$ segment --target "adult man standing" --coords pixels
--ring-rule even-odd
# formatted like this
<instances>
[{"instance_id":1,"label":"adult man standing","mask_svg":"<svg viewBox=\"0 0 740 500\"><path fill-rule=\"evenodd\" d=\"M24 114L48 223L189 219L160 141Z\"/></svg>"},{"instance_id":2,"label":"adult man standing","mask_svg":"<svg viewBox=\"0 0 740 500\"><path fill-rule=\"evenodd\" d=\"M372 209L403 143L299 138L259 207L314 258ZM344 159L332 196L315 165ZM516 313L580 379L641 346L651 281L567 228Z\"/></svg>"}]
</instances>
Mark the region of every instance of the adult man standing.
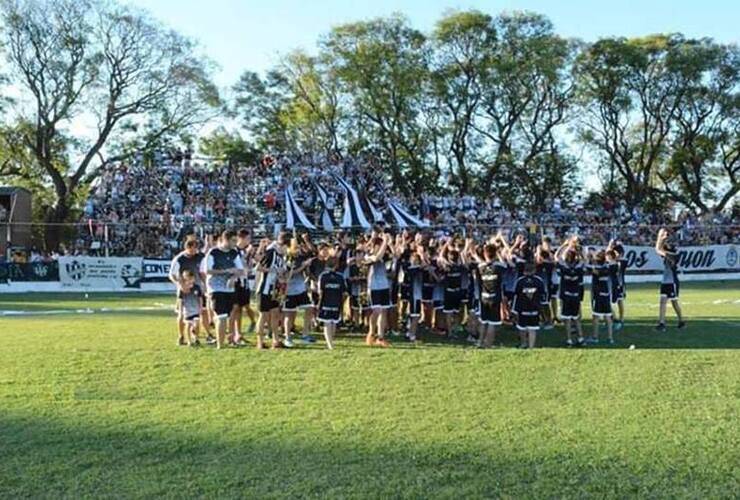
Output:
<instances>
[{"instance_id":1,"label":"adult man standing","mask_svg":"<svg viewBox=\"0 0 740 500\"><path fill-rule=\"evenodd\" d=\"M667 301L670 300L678 319L678 329L684 328L686 324L683 319L679 296L678 255L678 247L669 241L669 233L667 229L661 228L658 233L655 248L657 254L663 259L664 269L660 291L659 320L656 330L662 332L666 330L665 320Z\"/></svg>"},{"instance_id":2,"label":"adult man standing","mask_svg":"<svg viewBox=\"0 0 740 500\"><path fill-rule=\"evenodd\" d=\"M236 248L236 233L232 231L224 231L220 236L216 247L210 249L206 255L206 283L216 317L217 336L216 343L219 349L224 345L226 331L235 300L235 282L242 275L244 268Z\"/></svg>"}]
</instances>

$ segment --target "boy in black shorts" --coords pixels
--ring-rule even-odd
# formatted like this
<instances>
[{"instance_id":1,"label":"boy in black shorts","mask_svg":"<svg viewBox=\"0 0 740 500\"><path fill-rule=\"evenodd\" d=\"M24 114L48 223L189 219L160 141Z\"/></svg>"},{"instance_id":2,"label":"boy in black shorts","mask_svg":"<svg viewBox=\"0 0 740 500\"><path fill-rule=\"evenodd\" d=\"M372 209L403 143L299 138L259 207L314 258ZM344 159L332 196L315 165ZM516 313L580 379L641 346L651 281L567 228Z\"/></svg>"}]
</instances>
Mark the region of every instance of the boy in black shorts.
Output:
<instances>
[{"instance_id":1,"label":"boy in black shorts","mask_svg":"<svg viewBox=\"0 0 740 500\"><path fill-rule=\"evenodd\" d=\"M478 317L483 329L481 338L477 346L483 348L491 348L495 340L496 327L502 324L501 311L502 307L504 274L506 269L506 264L500 260L497 245L489 244L484 247L483 260L478 263L479 290L480 295L478 301Z\"/></svg>"},{"instance_id":2,"label":"boy in black shorts","mask_svg":"<svg viewBox=\"0 0 740 500\"><path fill-rule=\"evenodd\" d=\"M678 271L678 248L669 241L669 232L663 227L659 232L656 241L655 249L657 254L663 259L664 269L660 290L659 318L659 322L656 328L659 331L666 331L665 322L667 301L670 300L678 319L678 323L677 327L680 329L684 328L686 323L683 319L682 310L679 298L680 285Z\"/></svg>"},{"instance_id":3,"label":"boy in black shorts","mask_svg":"<svg viewBox=\"0 0 740 500\"><path fill-rule=\"evenodd\" d=\"M181 274L181 278L177 298L178 327L181 324L185 326L184 330L179 331L178 341L178 345L199 346L200 342L198 338L199 330L199 322L201 314L203 293L201 288L195 283L196 277L194 273L190 270L184 270ZM186 339L184 334L187 334Z\"/></svg>"},{"instance_id":4,"label":"boy in black shorts","mask_svg":"<svg viewBox=\"0 0 740 500\"><path fill-rule=\"evenodd\" d=\"M520 348L534 348L536 344L536 336L540 326L540 310L543 299L545 296L545 286L542 280L534 274L536 269L535 262L528 261L522 265L522 276L517 280L515 288L514 302L512 308L516 315L517 321L517 328L520 334Z\"/></svg>"},{"instance_id":5,"label":"boy in black shorts","mask_svg":"<svg viewBox=\"0 0 740 500\"><path fill-rule=\"evenodd\" d=\"M337 271L338 258L332 255L326 262L325 271L320 275L319 280L318 321L324 324L324 334L328 350L333 350L333 340L336 332L336 328L341 319L342 307L346 290L346 281L344 276Z\"/></svg>"},{"instance_id":6,"label":"boy in black shorts","mask_svg":"<svg viewBox=\"0 0 740 500\"><path fill-rule=\"evenodd\" d=\"M581 316L581 307L584 294L584 268L583 263L584 257L574 240L570 240L561 246L556 252L557 270L559 276L560 318L564 322L566 331L566 345L570 347L575 345L572 337L574 324L577 334L578 345L584 344Z\"/></svg>"},{"instance_id":7,"label":"boy in black shorts","mask_svg":"<svg viewBox=\"0 0 740 500\"><path fill-rule=\"evenodd\" d=\"M611 286L611 276L613 269L606 260L606 254L603 249L591 255L591 262L588 268L592 277L591 300L593 323L593 334L588 340L589 343L598 344L599 340L599 324L601 320L606 322L608 334L608 340L610 344L614 344L613 333L612 312L611 299L612 295Z\"/></svg>"},{"instance_id":8,"label":"boy in black shorts","mask_svg":"<svg viewBox=\"0 0 740 500\"><path fill-rule=\"evenodd\" d=\"M607 256L610 261L616 264L612 278L613 283L612 288L613 292L612 301L617 307L617 314L614 322L615 330L621 330L624 324L624 320L626 293L626 281L625 279L627 267L627 261L625 258L625 251L623 246L619 241L612 240L607 249Z\"/></svg>"}]
</instances>

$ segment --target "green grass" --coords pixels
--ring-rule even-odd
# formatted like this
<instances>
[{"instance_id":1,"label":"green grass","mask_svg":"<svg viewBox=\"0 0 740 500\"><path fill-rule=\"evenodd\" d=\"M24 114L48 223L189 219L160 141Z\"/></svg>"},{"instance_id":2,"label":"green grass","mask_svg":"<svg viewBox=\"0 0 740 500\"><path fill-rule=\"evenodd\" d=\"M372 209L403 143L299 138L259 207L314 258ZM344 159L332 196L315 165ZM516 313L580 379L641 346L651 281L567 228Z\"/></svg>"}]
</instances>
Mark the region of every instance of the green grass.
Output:
<instances>
[{"instance_id":1,"label":"green grass","mask_svg":"<svg viewBox=\"0 0 740 500\"><path fill-rule=\"evenodd\" d=\"M53 294L0 295L0 310L34 311L36 315L0 318L0 498L37 497L304 497L327 498L607 497L736 498L740 484L740 283L685 284L681 293L690 326L684 331L652 332L657 310L655 285L629 288L628 322L615 348L561 349L562 330L542 334L544 349L479 351L434 340L414 348L400 343L388 350L365 348L359 336L342 337L333 353L319 345L278 352L176 348L170 297L161 295ZM507 331L502 338L507 347L514 345L514 335ZM91 309L95 314L43 313Z\"/></svg>"}]
</instances>

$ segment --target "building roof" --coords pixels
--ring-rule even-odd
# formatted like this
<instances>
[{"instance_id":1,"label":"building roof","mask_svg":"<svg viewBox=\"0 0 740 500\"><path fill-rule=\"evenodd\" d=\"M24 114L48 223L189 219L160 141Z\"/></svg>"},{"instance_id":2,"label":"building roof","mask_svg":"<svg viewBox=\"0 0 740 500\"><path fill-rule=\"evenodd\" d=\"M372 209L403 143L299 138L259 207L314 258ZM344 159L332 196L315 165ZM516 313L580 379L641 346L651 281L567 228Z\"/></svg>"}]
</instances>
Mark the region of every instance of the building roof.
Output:
<instances>
[{"instance_id":1,"label":"building roof","mask_svg":"<svg viewBox=\"0 0 740 500\"><path fill-rule=\"evenodd\" d=\"M32 194L31 193L28 189L22 187L8 186L0 186L0 195L8 195L15 194L19 192L23 192L28 194Z\"/></svg>"}]
</instances>

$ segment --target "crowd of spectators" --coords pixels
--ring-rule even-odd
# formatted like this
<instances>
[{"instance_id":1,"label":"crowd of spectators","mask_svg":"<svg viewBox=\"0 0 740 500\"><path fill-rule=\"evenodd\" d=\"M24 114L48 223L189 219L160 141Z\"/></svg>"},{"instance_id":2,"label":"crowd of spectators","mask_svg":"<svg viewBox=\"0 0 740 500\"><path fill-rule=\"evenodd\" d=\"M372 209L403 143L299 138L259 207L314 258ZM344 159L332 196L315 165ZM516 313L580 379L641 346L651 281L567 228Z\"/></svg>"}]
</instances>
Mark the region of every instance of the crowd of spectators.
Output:
<instances>
[{"instance_id":1,"label":"crowd of spectators","mask_svg":"<svg viewBox=\"0 0 740 500\"><path fill-rule=\"evenodd\" d=\"M472 196L437 196L425 195L415 198L403 196L374 158L362 156L350 159L329 158L307 154L298 155L282 154L267 156L255 164L247 165L198 157L188 150L159 151L151 158L138 157L129 162L111 166L96 181L85 204L78 237L66 251L75 254L108 251L110 255L133 255L169 257L176 253L183 235L192 231L202 236L216 232L225 227L251 227L257 232L271 233L275 225L285 221L283 191L290 185L300 205L310 218L317 217L320 205L314 183L319 183L329 194L328 208L334 211L336 220L340 220L344 193L334 176L340 176L365 193L375 206L382 209L388 200L394 200L429 222L435 231L454 231L467 230L481 233L499 227L528 231L536 224L538 232L551 236L558 240L568 234L578 233L590 244L604 244L614 236L629 244L652 245L658 225L676 225L681 245L738 242L740 217L737 206L729 213L700 217L668 208L662 213L646 213L638 208L628 209L623 203L609 199L587 205L578 200L563 204L557 197L546 201L546 210L536 213L505 207L494 191L489 199L478 199Z\"/></svg>"}]
</instances>

